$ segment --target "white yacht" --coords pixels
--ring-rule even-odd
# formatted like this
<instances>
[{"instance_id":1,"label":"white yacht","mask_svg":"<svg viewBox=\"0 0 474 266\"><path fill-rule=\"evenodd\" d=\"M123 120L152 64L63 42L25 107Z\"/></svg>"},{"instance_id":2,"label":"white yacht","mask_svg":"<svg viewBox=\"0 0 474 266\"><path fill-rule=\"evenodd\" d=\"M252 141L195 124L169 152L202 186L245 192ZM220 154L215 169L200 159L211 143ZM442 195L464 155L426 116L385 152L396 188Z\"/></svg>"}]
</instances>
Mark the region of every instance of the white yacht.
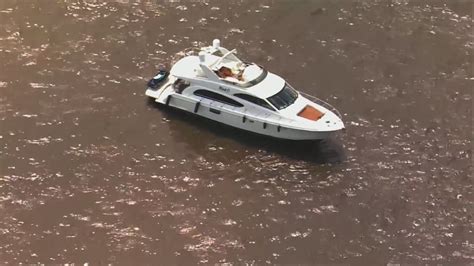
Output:
<instances>
[{"instance_id":1,"label":"white yacht","mask_svg":"<svg viewBox=\"0 0 474 266\"><path fill-rule=\"evenodd\" d=\"M185 56L173 65L170 71L162 70L152 79L148 83L146 95L155 99L158 103L183 110L233 127L276 138L295 140L317 140L326 138L332 133L345 128L339 112L329 104L321 100L297 91L281 77L268 71L256 64L243 61L237 57L235 49L230 51L220 46L220 41L216 39L211 46L202 48L198 56L194 55Z\"/></svg>"}]
</instances>

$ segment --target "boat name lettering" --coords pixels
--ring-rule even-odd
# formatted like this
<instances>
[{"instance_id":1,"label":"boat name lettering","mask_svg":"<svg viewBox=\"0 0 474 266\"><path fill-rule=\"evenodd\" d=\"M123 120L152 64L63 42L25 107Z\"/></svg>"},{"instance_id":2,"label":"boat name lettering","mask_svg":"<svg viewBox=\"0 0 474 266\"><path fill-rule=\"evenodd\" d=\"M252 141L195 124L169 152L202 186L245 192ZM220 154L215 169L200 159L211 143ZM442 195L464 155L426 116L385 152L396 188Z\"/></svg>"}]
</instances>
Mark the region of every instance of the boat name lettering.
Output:
<instances>
[{"instance_id":1,"label":"boat name lettering","mask_svg":"<svg viewBox=\"0 0 474 266\"><path fill-rule=\"evenodd\" d=\"M229 92L231 90L228 88L224 88L226 87L219 86L219 89L226 92Z\"/></svg>"}]
</instances>

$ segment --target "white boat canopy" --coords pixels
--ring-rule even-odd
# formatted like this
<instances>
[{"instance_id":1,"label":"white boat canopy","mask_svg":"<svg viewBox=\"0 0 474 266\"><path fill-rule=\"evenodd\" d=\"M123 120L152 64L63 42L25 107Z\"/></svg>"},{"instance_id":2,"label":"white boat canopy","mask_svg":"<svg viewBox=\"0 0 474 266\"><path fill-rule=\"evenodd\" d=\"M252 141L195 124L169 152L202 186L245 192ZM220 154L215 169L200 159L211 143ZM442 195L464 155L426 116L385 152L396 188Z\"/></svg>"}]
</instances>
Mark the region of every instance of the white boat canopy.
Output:
<instances>
[{"instance_id":1,"label":"white boat canopy","mask_svg":"<svg viewBox=\"0 0 474 266\"><path fill-rule=\"evenodd\" d=\"M267 71L261 67L253 63L245 63L236 56L236 49L230 50L220 46L220 40L214 40L212 46L202 48L198 56L188 56L183 58L175 64L171 70L171 74L178 77L186 79L207 78L211 80L227 82L242 88L248 88L257 84L263 80L267 76Z\"/></svg>"}]
</instances>

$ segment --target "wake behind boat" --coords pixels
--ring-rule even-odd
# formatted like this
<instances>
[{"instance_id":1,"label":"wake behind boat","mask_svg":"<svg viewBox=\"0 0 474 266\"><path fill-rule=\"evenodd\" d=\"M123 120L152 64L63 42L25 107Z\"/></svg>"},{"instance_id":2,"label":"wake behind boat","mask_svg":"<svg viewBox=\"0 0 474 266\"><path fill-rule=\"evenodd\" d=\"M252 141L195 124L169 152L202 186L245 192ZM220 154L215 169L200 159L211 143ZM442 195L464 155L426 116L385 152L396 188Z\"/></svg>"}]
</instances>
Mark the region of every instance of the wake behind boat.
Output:
<instances>
[{"instance_id":1,"label":"wake behind boat","mask_svg":"<svg viewBox=\"0 0 474 266\"><path fill-rule=\"evenodd\" d=\"M329 104L317 98L298 92L281 77L266 70L257 64L244 62L237 57L235 49L230 51L220 45L220 41L215 39L212 46L202 48L198 56L192 55L181 58L177 63L173 65L169 73L163 69L153 78L149 81L146 91L146 95L155 99L158 103L183 110L218 122L238 128L260 134L277 138L293 140L317 140L326 138L332 133L345 128L339 112Z\"/></svg>"}]
</instances>

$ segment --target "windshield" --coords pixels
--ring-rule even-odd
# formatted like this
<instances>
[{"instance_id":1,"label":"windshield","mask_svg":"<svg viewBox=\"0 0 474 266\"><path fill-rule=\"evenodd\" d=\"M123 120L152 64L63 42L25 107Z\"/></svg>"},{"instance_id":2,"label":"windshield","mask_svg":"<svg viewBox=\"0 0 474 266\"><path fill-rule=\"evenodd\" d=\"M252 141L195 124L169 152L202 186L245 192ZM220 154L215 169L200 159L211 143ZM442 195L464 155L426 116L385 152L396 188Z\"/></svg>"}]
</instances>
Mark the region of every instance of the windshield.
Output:
<instances>
[{"instance_id":1,"label":"windshield","mask_svg":"<svg viewBox=\"0 0 474 266\"><path fill-rule=\"evenodd\" d=\"M285 85L281 91L274 95L268 98L268 101L273 105L279 110L283 109L287 107L296 101L298 95L297 91L293 89L290 85L286 84Z\"/></svg>"}]
</instances>

